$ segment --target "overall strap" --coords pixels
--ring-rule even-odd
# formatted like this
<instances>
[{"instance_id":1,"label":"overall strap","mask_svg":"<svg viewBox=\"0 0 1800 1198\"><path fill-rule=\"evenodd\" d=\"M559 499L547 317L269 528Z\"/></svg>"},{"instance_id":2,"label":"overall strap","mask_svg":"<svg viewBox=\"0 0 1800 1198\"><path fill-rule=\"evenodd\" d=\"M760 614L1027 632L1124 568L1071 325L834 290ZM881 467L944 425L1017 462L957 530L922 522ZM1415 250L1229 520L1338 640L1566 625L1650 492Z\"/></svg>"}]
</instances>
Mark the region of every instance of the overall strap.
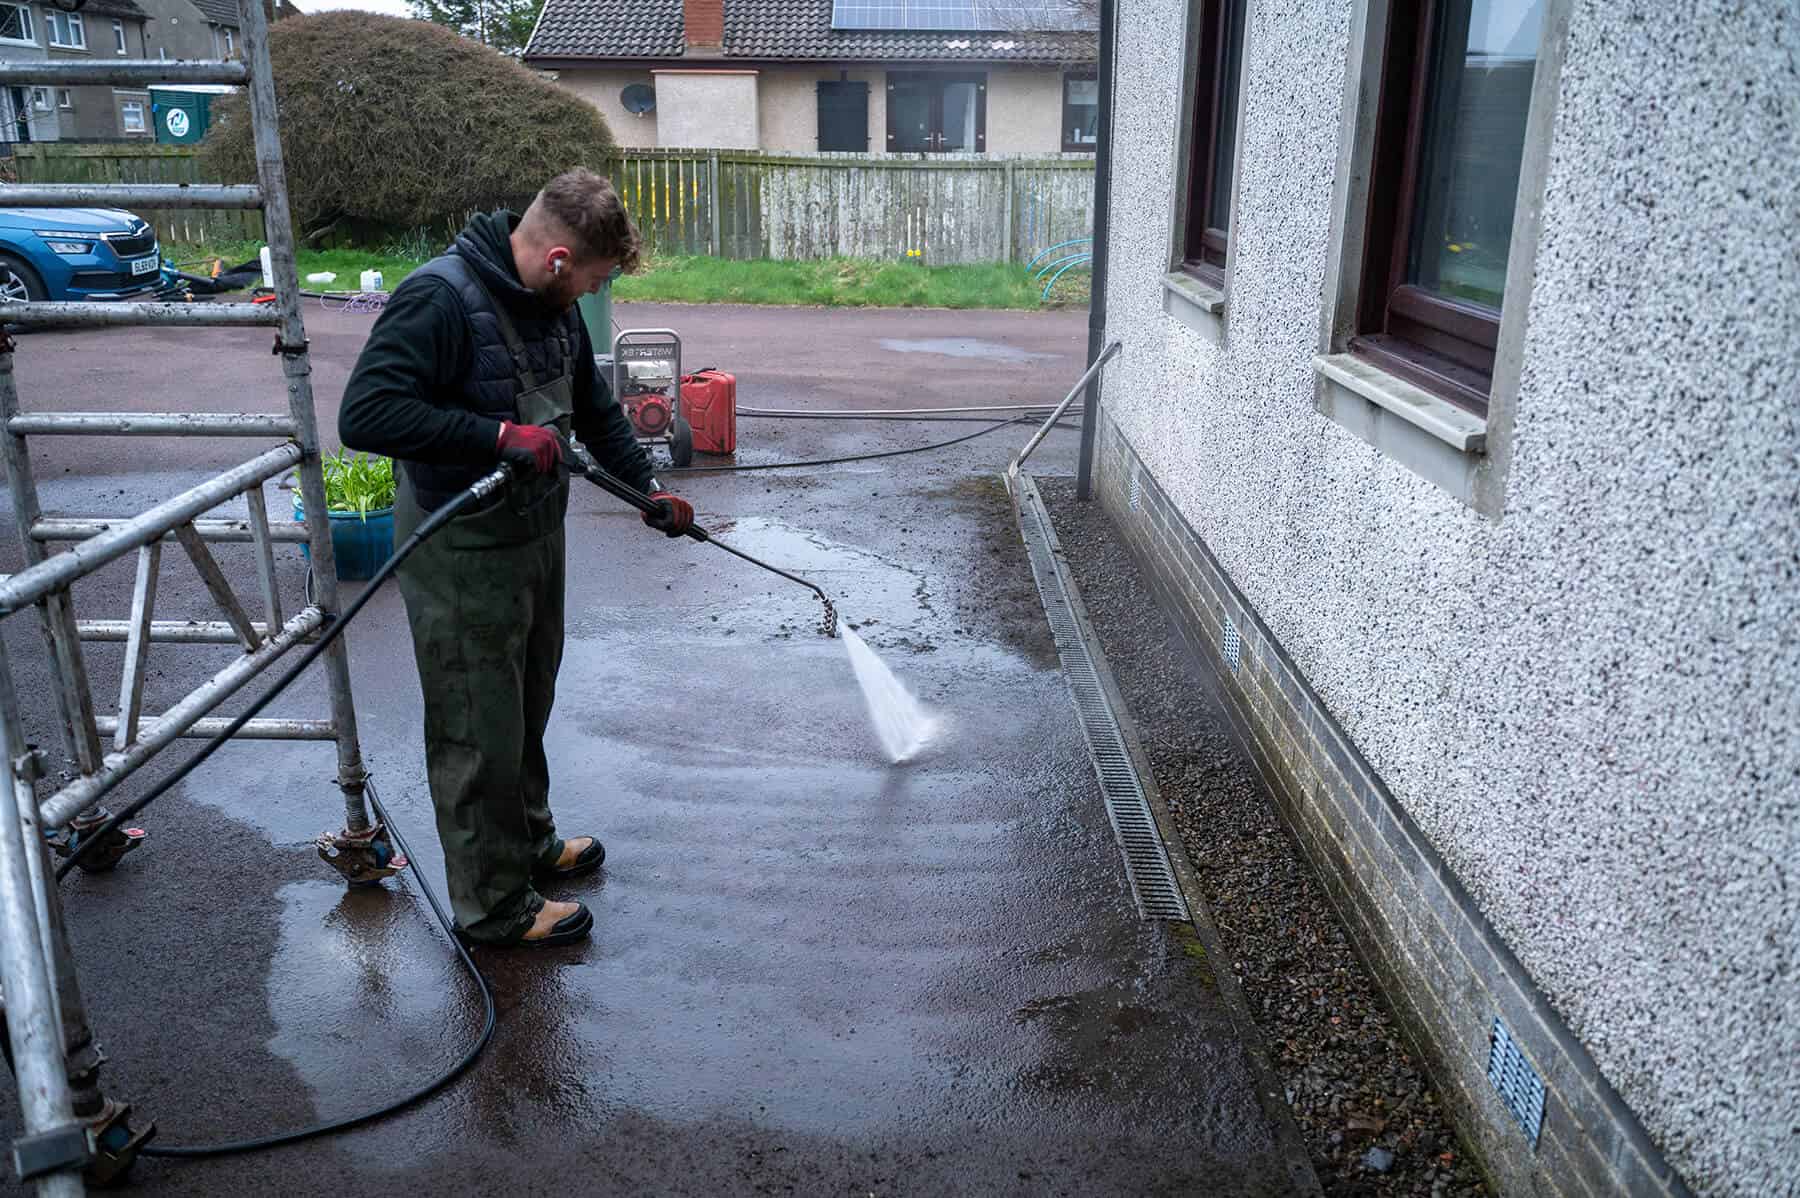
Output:
<instances>
[{"instance_id":1,"label":"overall strap","mask_svg":"<svg viewBox=\"0 0 1800 1198\"><path fill-rule=\"evenodd\" d=\"M547 385L570 373L570 359L572 351L567 341L567 330L559 323L556 336L562 351L562 368L559 374L548 377L541 381L532 367L522 339L508 311L493 295L477 271L470 269L470 275L486 297L496 316L502 335L513 358L516 372L522 388L528 390Z\"/></svg>"}]
</instances>

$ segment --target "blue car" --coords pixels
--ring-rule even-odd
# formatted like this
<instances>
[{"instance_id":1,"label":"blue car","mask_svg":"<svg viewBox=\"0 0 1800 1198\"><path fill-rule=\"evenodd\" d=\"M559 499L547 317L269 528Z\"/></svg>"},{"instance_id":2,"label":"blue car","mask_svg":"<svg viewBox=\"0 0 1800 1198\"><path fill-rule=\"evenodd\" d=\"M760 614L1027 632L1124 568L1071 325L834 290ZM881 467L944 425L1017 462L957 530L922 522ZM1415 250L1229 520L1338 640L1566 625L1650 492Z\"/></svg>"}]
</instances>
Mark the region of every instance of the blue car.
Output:
<instances>
[{"instance_id":1,"label":"blue car","mask_svg":"<svg viewBox=\"0 0 1800 1198\"><path fill-rule=\"evenodd\" d=\"M162 284L160 252L154 228L128 211L100 208L0 208L0 302L35 301L91 301L151 298Z\"/></svg>"}]
</instances>

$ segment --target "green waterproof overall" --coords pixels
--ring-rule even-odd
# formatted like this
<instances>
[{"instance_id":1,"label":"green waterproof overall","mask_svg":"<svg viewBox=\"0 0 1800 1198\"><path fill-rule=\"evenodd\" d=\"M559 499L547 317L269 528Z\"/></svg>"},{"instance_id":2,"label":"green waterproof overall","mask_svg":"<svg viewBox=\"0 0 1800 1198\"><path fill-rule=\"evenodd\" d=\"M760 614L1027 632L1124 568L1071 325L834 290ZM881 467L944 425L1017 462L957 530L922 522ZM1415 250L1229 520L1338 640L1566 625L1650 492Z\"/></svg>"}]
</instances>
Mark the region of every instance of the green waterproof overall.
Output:
<instances>
[{"instance_id":1,"label":"green waterproof overall","mask_svg":"<svg viewBox=\"0 0 1800 1198\"><path fill-rule=\"evenodd\" d=\"M487 507L460 516L411 555L398 570L423 692L426 766L456 922L472 940L513 940L530 926L543 902L530 883L533 866L554 864L561 847L549 805L549 771L543 744L563 649L565 560L564 519L570 489L567 467L513 482ZM572 347L564 345L562 376L541 381L531 369L518 333L502 306L494 304L519 380L518 423L553 427L568 437L573 409ZM396 498L396 537L409 536L425 516L404 472Z\"/></svg>"}]
</instances>

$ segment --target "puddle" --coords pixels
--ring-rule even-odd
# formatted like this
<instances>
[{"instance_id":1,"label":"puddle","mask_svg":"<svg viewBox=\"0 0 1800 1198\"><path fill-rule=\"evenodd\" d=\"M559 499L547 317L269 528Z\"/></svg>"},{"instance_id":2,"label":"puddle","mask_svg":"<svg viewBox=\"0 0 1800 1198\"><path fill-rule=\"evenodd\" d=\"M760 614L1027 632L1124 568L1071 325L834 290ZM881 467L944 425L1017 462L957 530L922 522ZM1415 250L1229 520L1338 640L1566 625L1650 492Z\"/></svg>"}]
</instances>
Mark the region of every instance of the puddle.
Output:
<instances>
[{"instance_id":1,"label":"puddle","mask_svg":"<svg viewBox=\"0 0 1800 1198\"><path fill-rule=\"evenodd\" d=\"M879 343L883 349L898 353L919 353L1011 363L1027 363L1058 358L1064 355L1028 351L1001 343L971 338L911 339L882 339Z\"/></svg>"},{"instance_id":2,"label":"puddle","mask_svg":"<svg viewBox=\"0 0 1800 1198\"><path fill-rule=\"evenodd\" d=\"M270 1052L292 1066L312 1097L319 1119L330 1119L358 1112L422 1083L466 1047L479 1027L480 1009L471 986L434 924L428 907L406 884L355 892L327 880L289 883L276 891L281 907L281 934L267 984L268 1009L277 1029L266 1044ZM339 1150L374 1164L388 1152L377 1138L349 1137L334 1141Z\"/></svg>"}]
</instances>

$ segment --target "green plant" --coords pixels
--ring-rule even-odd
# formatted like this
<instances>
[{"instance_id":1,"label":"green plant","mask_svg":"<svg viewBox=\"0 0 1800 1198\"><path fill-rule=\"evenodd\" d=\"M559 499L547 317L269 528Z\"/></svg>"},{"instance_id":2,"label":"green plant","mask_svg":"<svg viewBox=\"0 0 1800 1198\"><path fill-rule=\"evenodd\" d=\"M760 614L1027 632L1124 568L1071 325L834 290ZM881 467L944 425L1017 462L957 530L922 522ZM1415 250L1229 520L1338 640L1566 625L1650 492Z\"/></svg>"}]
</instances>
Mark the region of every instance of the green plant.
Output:
<instances>
[{"instance_id":1,"label":"green plant","mask_svg":"<svg viewBox=\"0 0 1800 1198\"><path fill-rule=\"evenodd\" d=\"M392 459L357 452L352 455L340 448L336 453L324 456L321 462L328 512L356 512L365 522L369 512L392 506L395 498L395 480Z\"/></svg>"},{"instance_id":2,"label":"green plant","mask_svg":"<svg viewBox=\"0 0 1800 1198\"><path fill-rule=\"evenodd\" d=\"M424 261L434 257L460 230L460 226L447 238L436 238L424 227L390 237L380 250L382 256L393 259L409 259Z\"/></svg>"}]
</instances>

